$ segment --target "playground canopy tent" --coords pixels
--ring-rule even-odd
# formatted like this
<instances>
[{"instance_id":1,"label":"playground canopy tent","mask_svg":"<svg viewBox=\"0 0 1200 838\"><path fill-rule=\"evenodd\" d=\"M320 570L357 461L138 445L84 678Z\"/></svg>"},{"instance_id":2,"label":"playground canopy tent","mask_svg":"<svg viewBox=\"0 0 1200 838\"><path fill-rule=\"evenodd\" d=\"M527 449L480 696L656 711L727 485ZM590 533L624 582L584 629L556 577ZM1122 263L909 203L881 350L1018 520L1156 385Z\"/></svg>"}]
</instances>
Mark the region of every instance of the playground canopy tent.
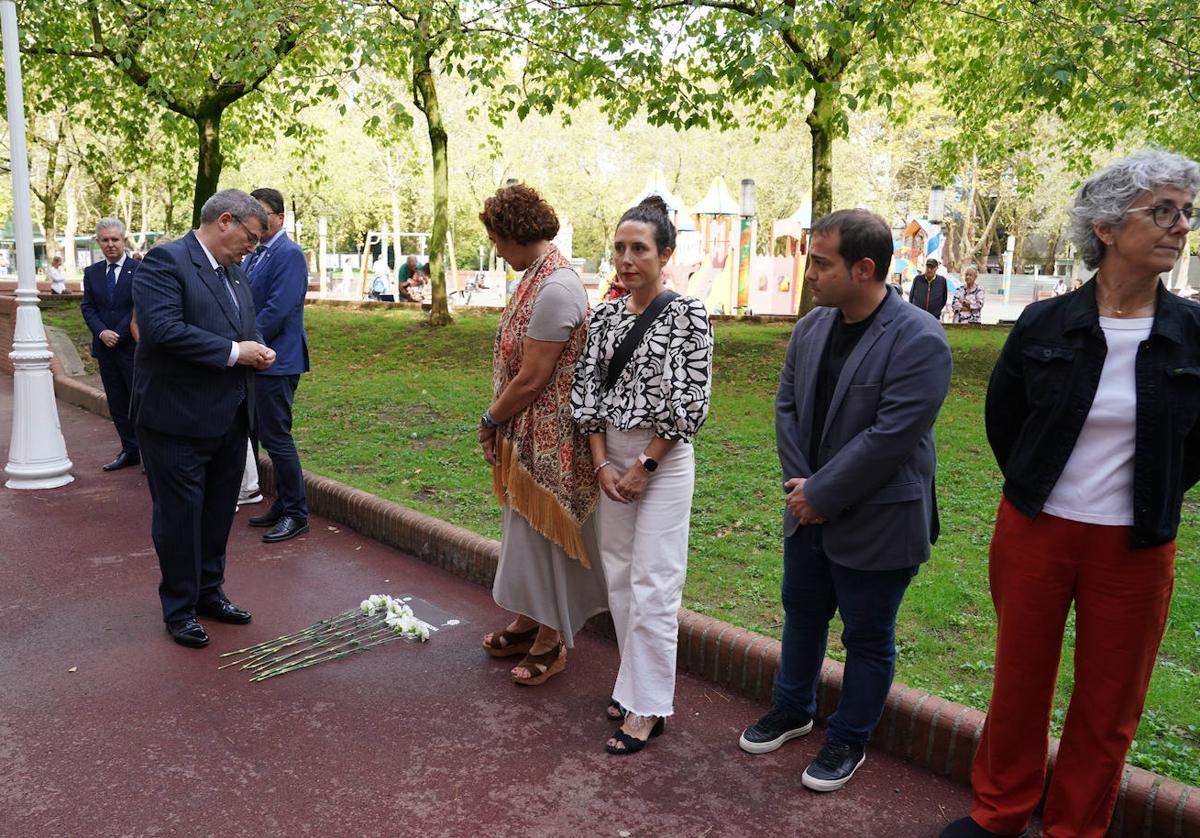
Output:
<instances>
[{"instance_id":1,"label":"playground canopy tent","mask_svg":"<svg viewBox=\"0 0 1200 838\"><path fill-rule=\"evenodd\" d=\"M718 176L714 180L706 196L693 207L692 213L699 216L740 216L740 204L733 196L729 189L723 176Z\"/></svg>"},{"instance_id":2,"label":"playground canopy tent","mask_svg":"<svg viewBox=\"0 0 1200 838\"><path fill-rule=\"evenodd\" d=\"M693 218L693 212L689 212L685 204L672 193L666 184L666 180L661 167L655 166L645 188L633 200L629 206L635 206L648 197L656 195L662 198L672 216L672 220L678 232L694 232L696 228Z\"/></svg>"}]
</instances>

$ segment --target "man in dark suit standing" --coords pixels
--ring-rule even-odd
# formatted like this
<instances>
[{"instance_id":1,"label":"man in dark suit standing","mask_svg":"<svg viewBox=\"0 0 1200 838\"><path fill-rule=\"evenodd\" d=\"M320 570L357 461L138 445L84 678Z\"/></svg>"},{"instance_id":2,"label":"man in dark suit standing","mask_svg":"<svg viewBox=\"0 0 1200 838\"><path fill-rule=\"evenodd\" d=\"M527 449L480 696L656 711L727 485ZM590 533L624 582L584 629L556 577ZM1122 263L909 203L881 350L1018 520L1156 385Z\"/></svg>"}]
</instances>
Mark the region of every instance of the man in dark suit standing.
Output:
<instances>
[{"instance_id":1,"label":"man in dark suit standing","mask_svg":"<svg viewBox=\"0 0 1200 838\"><path fill-rule=\"evenodd\" d=\"M255 375L256 436L271 457L278 496L269 511L249 519L250 526L270 527L261 540L271 543L287 540L309 531L308 511L301 465L292 435L292 407L300 376L309 370L308 346L304 326L304 304L308 286L307 262L300 246L289 238L284 228L285 214L283 196L277 189L261 188L250 193L266 211L268 225L265 240L247 260L245 269L253 295L257 328L263 339L276 353L275 364Z\"/></svg>"},{"instance_id":2,"label":"man in dark suit standing","mask_svg":"<svg viewBox=\"0 0 1200 838\"><path fill-rule=\"evenodd\" d=\"M257 338L252 297L238 262L258 245L268 226L259 202L239 190L226 190L213 195L202 207L200 227L178 240L149 250L134 280L134 295L140 334L136 355L132 411L153 500L152 533L161 569L160 597L167 629L177 643L194 648L206 645L209 639L197 615L235 624L248 623L252 615L228 601L223 591L225 554L245 461L247 436L254 419L254 369L268 369L276 355Z\"/></svg>"},{"instance_id":3,"label":"man in dark suit standing","mask_svg":"<svg viewBox=\"0 0 1200 838\"><path fill-rule=\"evenodd\" d=\"M812 729L829 624L836 610L841 612L846 659L840 703L828 723L825 744L801 777L802 785L817 791L833 791L845 785L865 758L865 746L881 716L894 673L896 614L910 581L929 554L938 529L934 482L936 464L933 425L948 390L952 358L942 325L909 304L885 282L892 254L892 237L884 220L864 210L845 210L823 217L812 227L807 275L816 308L797 323L789 345L776 399L776 436L786 495L782 597L785 615L780 664L771 711L742 734L739 745L750 753L766 753Z\"/></svg>"},{"instance_id":4,"label":"man in dark suit standing","mask_svg":"<svg viewBox=\"0 0 1200 838\"><path fill-rule=\"evenodd\" d=\"M84 271L82 314L93 335L91 354L96 358L105 392L109 411L121 442L121 449L115 459L102 467L104 471L112 471L140 463L139 447L129 411L134 366L135 342L130 329L133 310L132 279L140 263L128 257L125 246L125 226L119 219L107 217L99 220L96 226L96 239L104 258L86 267Z\"/></svg>"}]
</instances>

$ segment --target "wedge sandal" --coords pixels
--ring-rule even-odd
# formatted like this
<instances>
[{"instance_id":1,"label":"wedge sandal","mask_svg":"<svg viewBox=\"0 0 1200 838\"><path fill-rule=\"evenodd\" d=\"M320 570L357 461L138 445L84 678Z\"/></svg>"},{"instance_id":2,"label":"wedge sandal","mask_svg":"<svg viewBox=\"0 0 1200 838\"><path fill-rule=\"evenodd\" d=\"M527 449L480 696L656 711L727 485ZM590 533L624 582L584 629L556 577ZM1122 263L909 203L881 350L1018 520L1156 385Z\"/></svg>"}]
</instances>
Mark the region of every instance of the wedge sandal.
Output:
<instances>
[{"instance_id":1,"label":"wedge sandal","mask_svg":"<svg viewBox=\"0 0 1200 838\"><path fill-rule=\"evenodd\" d=\"M536 655L527 654L514 668L523 668L532 673L531 678L521 678L514 674L510 675L515 684L529 686L539 685L554 675L566 669L566 659L563 641L560 640L553 648L543 653Z\"/></svg>"},{"instance_id":2,"label":"wedge sandal","mask_svg":"<svg viewBox=\"0 0 1200 838\"><path fill-rule=\"evenodd\" d=\"M491 657L506 657L526 653L533 647L540 626L535 625L528 630L521 632L513 632L506 629L497 632L493 632L490 640L483 643L484 648Z\"/></svg>"}]
</instances>

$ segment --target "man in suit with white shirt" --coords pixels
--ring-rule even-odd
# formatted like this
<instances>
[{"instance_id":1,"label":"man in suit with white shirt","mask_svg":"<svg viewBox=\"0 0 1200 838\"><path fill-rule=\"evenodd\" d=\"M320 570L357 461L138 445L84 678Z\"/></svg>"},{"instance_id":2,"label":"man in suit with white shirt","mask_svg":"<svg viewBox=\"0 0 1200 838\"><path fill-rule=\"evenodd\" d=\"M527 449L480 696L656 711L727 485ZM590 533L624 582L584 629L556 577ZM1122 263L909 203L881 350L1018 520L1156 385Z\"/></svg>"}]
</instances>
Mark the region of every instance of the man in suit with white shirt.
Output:
<instances>
[{"instance_id":1,"label":"man in suit with white shirt","mask_svg":"<svg viewBox=\"0 0 1200 838\"><path fill-rule=\"evenodd\" d=\"M246 259L245 268L254 299L256 326L263 339L276 353L275 364L255 375L256 437L271 457L278 496L271 508L261 515L250 518L250 526L269 527L262 539L266 544L287 540L309 531L308 512L301 464L292 435L292 407L300 375L310 370L307 337L304 328L304 303L308 288L308 264L300 246L289 238L284 228L284 200L280 191L270 188L259 188L250 193L262 206L268 220L267 233L262 245Z\"/></svg>"},{"instance_id":2,"label":"man in suit with white shirt","mask_svg":"<svg viewBox=\"0 0 1200 838\"><path fill-rule=\"evenodd\" d=\"M254 422L254 370L269 368L276 356L257 336L252 295L238 262L256 247L267 230L267 218L258 202L240 190L225 190L214 195L202 206L200 227L180 239L149 250L135 278L133 290L140 335L136 355L132 411L153 501L152 534L161 570L159 592L168 633L182 646L203 647L209 637L197 618L202 615L224 623L248 624L252 615L228 601L223 590L226 547L244 468L247 436Z\"/></svg>"},{"instance_id":3,"label":"man in suit with white shirt","mask_svg":"<svg viewBox=\"0 0 1200 838\"><path fill-rule=\"evenodd\" d=\"M121 443L121 450L113 460L102 467L104 471L112 471L138 464L140 460L139 447L129 411L134 365L135 343L130 326L133 310L132 279L140 263L127 255L125 244L125 224L118 219L106 216L97 222L95 236L104 258L89 265L84 270L82 314L93 335L91 353L97 361L110 413Z\"/></svg>"},{"instance_id":4,"label":"man in suit with white shirt","mask_svg":"<svg viewBox=\"0 0 1200 838\"><path fill-rule=\"evenodd\" d=\"M766 753L812 729L829 625L836 610L842 614L846 660L839 704L828 722L825 745L801 776L802 785L818 792L844 787L865 758L866 745L881 716L894 673L896 615L906 589L929 553L939 529L933 479L936 465L933 425L950 384L951 356L942 325L909 304L886 281L892 253L892 236L884 220L864 210L843 210L824 217L813 224L806 278L817 307L795 324L776 397L776 436L786 495L782 597L785 615L780 662L772 710L742 734L739 745L750 753Z\"/></svg>"}]
</instances>

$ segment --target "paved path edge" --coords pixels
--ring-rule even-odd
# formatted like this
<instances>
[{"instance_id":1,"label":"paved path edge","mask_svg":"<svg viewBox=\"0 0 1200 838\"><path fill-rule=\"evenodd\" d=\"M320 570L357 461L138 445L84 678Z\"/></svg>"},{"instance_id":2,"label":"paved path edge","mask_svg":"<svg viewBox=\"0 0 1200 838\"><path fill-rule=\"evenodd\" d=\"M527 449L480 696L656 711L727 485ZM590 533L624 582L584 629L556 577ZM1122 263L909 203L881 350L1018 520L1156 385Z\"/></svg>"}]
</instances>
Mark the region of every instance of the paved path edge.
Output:
<instances>
[{"instance_id":1,"label":"paved path edge","mask_svg":"<svg viewBox=\"0 0 1200 838\"><path fill-rule=\"evenodd\" d=\"M304 474L309 506L315 512L463 578L487 587L491 584L499 556L499 542L307 470ZM896 682L890 691L882 719L874 735L872 746L969 786L970 768L982 729L985 713ZM683 608L679 615L679 669L769 705L780 652L780 641ZM1127 764L1107 838L1187 838L1200 835L1200 789ZM55 394L59 400L109 418L105 393L65 375L54 375ZM837 705L842 685L842 663L827 659L818 691L818 716L823 722ZM274 492L273 470L269 458L259 457L260 483L264 491ZM611 622L606 614L589 622L589 628L612 638ZM1050 765L1052 769L1059 741L1051 739Z\"/></svg>"}]
</instances>

